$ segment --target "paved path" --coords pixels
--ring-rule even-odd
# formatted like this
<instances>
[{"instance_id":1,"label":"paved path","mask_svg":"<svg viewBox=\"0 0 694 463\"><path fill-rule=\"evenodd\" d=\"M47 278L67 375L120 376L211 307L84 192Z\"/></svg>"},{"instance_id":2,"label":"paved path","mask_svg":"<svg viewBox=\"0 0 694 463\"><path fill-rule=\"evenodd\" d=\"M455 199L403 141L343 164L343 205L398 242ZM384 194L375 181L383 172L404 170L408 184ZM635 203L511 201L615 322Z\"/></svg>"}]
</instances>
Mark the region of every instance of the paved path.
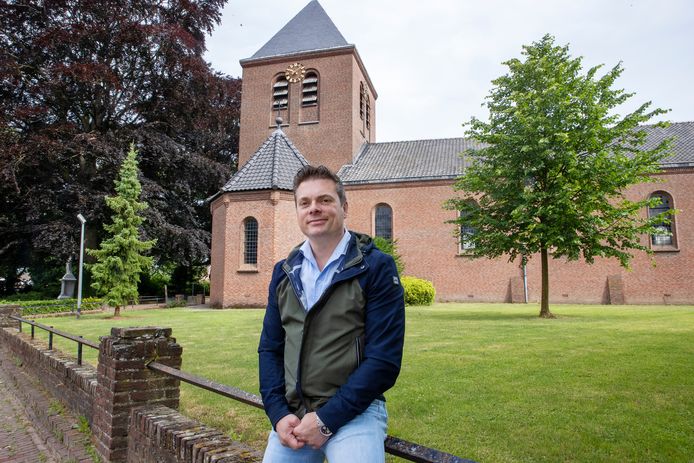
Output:
<instances>
[{"instance_id":1,"label":"paved path","mask_svg":"<svg viewBox=\"0 0 694 463\"><path fill-rule=\"evenodd\" d=\"M46 391L34 384L29 384L25 375L15 363L14 358L4 347L0 345L0 463L43 463L88 462L92 461L83 448L70 450L46 429L39 425L32 422L25 406L26 400L32 400L35 407L41 410L48 410L54 400ZM76 422L75 417L65 414L54 421Z\"/></svg>"},{"instance_id":2,"label":"paved path","mask_svg":"<svg viewBox=\"0 0 694 463\"><path fill-rule=\"evenodd\" d=\"M16 387L10 379L2 364L0 366L0 462L55 462L43 441L29 421L18 397ZM2 356L0 361L5 362L6 358Z\"/></svg>"}]
</instances>

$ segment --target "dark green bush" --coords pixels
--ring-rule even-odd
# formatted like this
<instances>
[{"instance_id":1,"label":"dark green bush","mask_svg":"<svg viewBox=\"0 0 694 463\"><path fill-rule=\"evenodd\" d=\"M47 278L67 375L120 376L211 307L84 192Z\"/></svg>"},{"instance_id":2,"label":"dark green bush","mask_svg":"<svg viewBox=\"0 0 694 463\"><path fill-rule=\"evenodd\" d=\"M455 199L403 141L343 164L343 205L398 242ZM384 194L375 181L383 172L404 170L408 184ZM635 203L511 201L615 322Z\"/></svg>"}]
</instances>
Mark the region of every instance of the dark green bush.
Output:
<instances>
[{"instance_id":1,"label":"dark green bush","mask_svg":"<svg viewBox=\"0 0 694 463\"><path fill-rule=\"evenodd\" d=\"M77 299L55 299L53 300L42 300L0 301L0 304L7 303L15 304L20 306L22 316L29 315L61 313L76 311L77 303ZM102 305L102 300L98 298L84 298L82 300L81 311L100 309Z\"/></svg>"},{"instance_id":2,"label":"dark green bush","mask_svg":"<svg viewBox=\"0 0 694 463\"><path fill-rule=\"evenodd\" d=\"M397 240L391 240L384 238L376 236L373 240L374 245L381 251L386 254L390 255L394 259L399 276L403 274L405 267L401 257L398 251Z\"/></svg>"},{"instance_id":3,"label":"dark green bush","mask_svg":"<svg viewBox=\"0 0 694 463\"><path fill-rule=\"evenodd\" d=\"M429 305L433 304L435 296L435 289L431 281L409 276L405 276L401 278L404 291L405 305Z\"/></svg>"}]
</instances>

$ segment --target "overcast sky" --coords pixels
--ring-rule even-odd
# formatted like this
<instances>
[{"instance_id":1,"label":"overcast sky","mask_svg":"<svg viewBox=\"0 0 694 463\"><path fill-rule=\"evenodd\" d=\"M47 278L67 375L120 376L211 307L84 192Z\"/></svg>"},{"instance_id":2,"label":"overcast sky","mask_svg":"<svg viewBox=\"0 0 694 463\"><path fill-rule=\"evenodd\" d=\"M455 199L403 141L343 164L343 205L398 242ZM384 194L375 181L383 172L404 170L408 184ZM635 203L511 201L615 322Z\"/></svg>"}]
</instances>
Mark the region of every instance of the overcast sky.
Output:
<instances>
[{"instance_id":1,"label":"overcast sky","mask_svg":"<svg viewBox=\"0 0 694 463\"><path fill-rule=\"evenodd\" d=\"M356 45L378 94L376 105L376 141L391 141L464 136L463 123L473 117L486 118L487 111L482 105L492 86L491 80L507 72L502 62L520 55L522 45L538 41L546 32L555 35L557 44L569 44L572 57L584 56L584 69L601 63L610 68L622 60L624 71L616 86L636 94L622 113L650 100L654 106L672 109L663 119L674 121L694 121L694 0L318 0L348 42ZM309 0L230 0L224 11L222 22L208 40L206 57L214 69L233 76L242 76L239 60L250 57L307 4Z\"/></svg>"}]
</instances>

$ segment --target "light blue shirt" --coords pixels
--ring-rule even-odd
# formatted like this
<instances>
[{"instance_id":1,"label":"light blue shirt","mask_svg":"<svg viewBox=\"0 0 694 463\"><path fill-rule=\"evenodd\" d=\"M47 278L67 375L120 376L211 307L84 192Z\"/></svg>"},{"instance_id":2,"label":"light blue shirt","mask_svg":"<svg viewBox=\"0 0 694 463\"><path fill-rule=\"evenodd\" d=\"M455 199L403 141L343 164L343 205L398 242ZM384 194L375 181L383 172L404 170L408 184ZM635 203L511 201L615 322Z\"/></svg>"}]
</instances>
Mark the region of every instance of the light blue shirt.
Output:
<instances>
[{"instance_id":1,"label":"light blue shirt","mask_svg":"<svg viewBox=\"0 0 694 463\"><path fill-rule=\"evenodd\" d=\"M302 302L306 310L309 311L322 295L329 286L335 274L338 270L345 256L351 235L346 229L343 236L321 272L318 267L316 260L308 240L305 241L299 249L304 258L302 262L300 277L303 287Z\"/></svg>"}]
</instances>

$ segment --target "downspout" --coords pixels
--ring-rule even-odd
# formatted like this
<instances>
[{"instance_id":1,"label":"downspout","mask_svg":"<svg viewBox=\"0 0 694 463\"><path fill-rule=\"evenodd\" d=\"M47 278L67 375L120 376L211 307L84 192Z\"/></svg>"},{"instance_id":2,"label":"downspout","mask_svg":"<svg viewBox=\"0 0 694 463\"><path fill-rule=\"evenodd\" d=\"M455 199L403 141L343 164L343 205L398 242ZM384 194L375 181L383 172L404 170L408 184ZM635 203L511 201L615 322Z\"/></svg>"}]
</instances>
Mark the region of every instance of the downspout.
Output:
<instances>
[{"instance_id":1,"label":"downspout","mask_svg":"<svg viewBox=\"0 0 694 463\"><path fill-rule=\"evenodd\" d=\"M524 290L524 298L526 305L528 302L528 292L527 271L527 260L525 256L523 256L522 261L523 282Z\"/></svg>"}]
</instances>

